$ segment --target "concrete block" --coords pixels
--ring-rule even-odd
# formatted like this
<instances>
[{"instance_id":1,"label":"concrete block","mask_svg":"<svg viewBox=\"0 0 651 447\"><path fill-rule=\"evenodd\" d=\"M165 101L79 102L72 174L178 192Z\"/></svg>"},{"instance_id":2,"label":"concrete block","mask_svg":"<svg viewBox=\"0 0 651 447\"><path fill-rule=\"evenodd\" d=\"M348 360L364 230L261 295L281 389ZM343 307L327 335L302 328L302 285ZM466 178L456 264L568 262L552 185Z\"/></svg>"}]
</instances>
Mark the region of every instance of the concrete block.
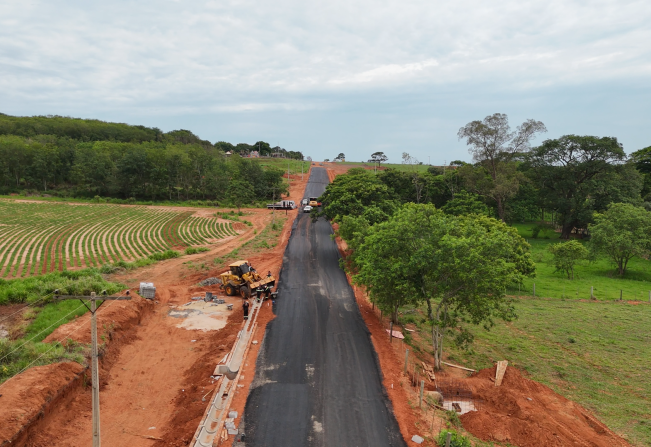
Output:
<instances>
[{"instance_id":1,"label":"concrete block","mask_svg":"<svg viewBox=\"0 0 651 447\"><path fill-rule=\"evenodd\" d=\"M416 443L419 444L421 444L424 440L424 438L423 438L418 435L414 435L411 440Z\"/></svg>"},{"instance_id":2,"label":"concrete block","mask_svg":"<svg viewBox=\"0 0 651 447\"><path fill-rule=\"evenodd\" d=\"M236 411L231 410L230 412L229 410L228 416L229 418L233 418L234 419L238 417L238 412Z\"/></svg>"}]
</instances>

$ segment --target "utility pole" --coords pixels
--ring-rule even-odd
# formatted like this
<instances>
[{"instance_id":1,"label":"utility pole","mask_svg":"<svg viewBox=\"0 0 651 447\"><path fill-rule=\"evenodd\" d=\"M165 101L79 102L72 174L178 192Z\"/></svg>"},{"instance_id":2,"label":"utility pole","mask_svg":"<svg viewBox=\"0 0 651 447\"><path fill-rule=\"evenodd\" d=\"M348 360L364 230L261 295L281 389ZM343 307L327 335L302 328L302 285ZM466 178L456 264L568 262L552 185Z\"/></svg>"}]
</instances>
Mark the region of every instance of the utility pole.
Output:
<instances>
[{"instance_id":1,"label":"utility pole","mask_svg":"<svg viewBox=\"0 0 651 447\"><path fill-rule=\"evenodd\" d=\"M91 296L81 296L59 295L58 288L54 293L54 299L59 300L78 299L88 308L91 313L91 366L92 388L92 431L93 447L101 447L100 424L99 389L98 355L97 338L97 325L96 312L101 305L96 307L96 301L99 300L103 301L108 300L131 300L129 291L125 292L127 296L107 296L107 292L103 291L100 297L96 296L95 292L91 292ZM90 306L89 308L83 300L90 300Z\"/></svg>"}]
</instances>

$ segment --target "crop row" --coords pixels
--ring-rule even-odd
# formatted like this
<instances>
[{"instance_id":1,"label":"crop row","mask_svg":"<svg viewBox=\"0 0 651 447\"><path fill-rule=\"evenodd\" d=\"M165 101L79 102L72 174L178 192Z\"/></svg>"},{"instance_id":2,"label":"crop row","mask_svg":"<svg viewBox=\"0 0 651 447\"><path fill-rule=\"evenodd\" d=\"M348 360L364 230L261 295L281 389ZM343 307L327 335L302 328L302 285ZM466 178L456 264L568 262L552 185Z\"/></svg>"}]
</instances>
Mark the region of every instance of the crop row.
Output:
<instances>
[{"instance_id":1,"label":"crop row","mask_svg":"<svg viewBox=\"0 0 651 447\"><path fill-rule=\"evenodd\" d=\"M182 248L192 245L207 245L217 243L225 238L237 235L231 224L214 218L192 216L193 212L141 207L125 207L114 205L73 205L57 203L19 202L0 200L0 277L23 277L72 268L95 267L119 261L130 261L172 248Z\"/></svg>"}]
</instances>

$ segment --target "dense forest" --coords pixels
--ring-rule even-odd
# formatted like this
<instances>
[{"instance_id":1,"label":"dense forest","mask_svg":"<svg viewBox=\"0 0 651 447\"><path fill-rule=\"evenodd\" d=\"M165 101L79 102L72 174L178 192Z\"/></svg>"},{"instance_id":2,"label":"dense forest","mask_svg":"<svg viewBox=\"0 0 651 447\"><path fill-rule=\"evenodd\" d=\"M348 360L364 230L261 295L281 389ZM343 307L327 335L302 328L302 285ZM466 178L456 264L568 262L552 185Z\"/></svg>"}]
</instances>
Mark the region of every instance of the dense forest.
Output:
<instances>
[{"instance_id":1,"label":"dense forest","mask_svg":"<svg viewBox=\"0 0 651 447\"><path fill-rule=\"evenodd\" d=\"M221 141L213 144L186 130L178 130L165 133L157 128L56 116L18 117L0 114L0 193L37 192L60 196L81 197L102 197L126 200L202 200L247 203L269 199L283 191L282 171L275 169L263 169L255 159L247 157L255 150L262 156L277 156L302 160L302 153L271 146L262 140L252 144L242 143L235 145Z\"/></svg>"}]
</instances>

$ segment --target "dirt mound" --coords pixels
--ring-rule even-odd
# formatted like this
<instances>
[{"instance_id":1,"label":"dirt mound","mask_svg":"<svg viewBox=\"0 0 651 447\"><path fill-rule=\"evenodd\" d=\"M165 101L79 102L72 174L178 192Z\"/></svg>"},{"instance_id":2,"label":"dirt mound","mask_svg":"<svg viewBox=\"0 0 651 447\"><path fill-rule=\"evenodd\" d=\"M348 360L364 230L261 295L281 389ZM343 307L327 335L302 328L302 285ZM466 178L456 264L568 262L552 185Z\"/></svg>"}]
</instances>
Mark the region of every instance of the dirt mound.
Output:
<instances>
[{"instance_id":1,"label":"dirt mound","mask_svg":"<svg viewBox=\"0 0 651 447\"><path fill-rule=\"evenodd\" d=\"M546 386L523 377L517 369L508 367L501 386L497 388L491 378L495 377L495 368L486 369L467 379L467 384L471 386L474 397L483 400L481 411L466 413L460 417L464 428L477 437L487 441L506 442L519 447L562 446L581 446L600 447L629 446L629 443L615 434L583 407L559 395Z\"/></svg>"},{"instance_id":2,"label":"dirt mound","mask_svg":"<svg viewBox=\"0 0 651 447\"><path fill-rule=\"evenodd\" d=\"M75 389L86 367L74 362L63 362L43 366L33 367L23 373L8 380L0 391L0 441L0 445L23 445L29 433L29 429L45 417L51 410L53 406L61 403L71 391Z\"/></svg>"}]
</instances>

